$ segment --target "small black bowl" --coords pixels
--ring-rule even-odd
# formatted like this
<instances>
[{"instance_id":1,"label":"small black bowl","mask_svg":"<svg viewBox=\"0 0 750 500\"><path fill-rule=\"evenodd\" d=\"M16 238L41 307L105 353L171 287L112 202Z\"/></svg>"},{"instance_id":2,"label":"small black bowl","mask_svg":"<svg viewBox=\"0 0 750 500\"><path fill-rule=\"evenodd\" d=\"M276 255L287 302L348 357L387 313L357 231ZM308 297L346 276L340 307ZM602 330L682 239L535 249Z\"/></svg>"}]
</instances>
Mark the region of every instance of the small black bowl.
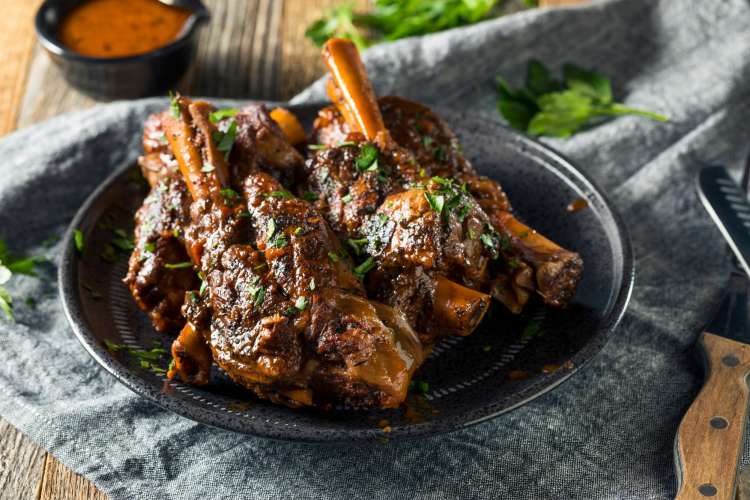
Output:
<instances>
[{"instance_id":1,"label":"small black bowl","mask_svg":"<svg viewBox=\"0 0 750 500\"><path fill-rule=\"evenodd\" d=\"M168 45L143 54L133 56L112 58L100 58L81 55L64 46L58 37L58 30L61 22L67 13L86 0L47 0L42 4L37 13L35 21L36 32L42 45L69 83L84 93L98 100L127 99L162 94L175 85L188 69L196 52L198 28L210 18L207 8L199 1L189 2L195 6L178 37Z\"/></svg>"}]
</instances>

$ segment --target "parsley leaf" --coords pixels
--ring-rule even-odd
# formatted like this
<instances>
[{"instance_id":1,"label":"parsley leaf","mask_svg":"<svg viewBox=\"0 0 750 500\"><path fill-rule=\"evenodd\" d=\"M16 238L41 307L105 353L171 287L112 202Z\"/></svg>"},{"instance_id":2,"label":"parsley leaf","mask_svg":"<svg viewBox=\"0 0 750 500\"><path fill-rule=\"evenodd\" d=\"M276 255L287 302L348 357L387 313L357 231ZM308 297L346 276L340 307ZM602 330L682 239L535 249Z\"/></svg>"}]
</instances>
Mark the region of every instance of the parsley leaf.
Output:
<instances>
[{"instance_id":1,"label":"parsley leaf","mask_svg":"<svg viewBox=\"0 0 750 500\"><path fill-rule=\"evenodd\" d=\"M653 112L631 108L619 103L614 102L610 80L603 75L571 64L563 65L563 82L555 80L545 66L537 60L531 60L528 64L525 88L512 89L503 78L497 77L498 111L512 127L525 131L532 135L542 135L558 137L569 137L598 118L619 115L638 115L658 121L668 121L667 117Z\"/></svg>"},{"instance_id":2,"label":"parsley leaf","mask_svg":"<svg viewBox=\"0 0 750 500\"><path fill-rule=\"evenodd\" d=\"M440 194L436 194L426 191L425 190L424 196L433 210L441 214L444 207L445 201L445 197Z\"/></svg>"},{"instance_id":3,"label":"parsley leaf","mask_svg":"<svg viewBox=\"0 0 750 500\"><path fill-rule=\"evenodd\" d=\"M371 171L377 170L377 163L379 152L377 147L374 144L364 143L361 148L358 156L355 161L357 168L360 172Z\"/></svg>"},{"instance_id":4,"label":"parsley leaf","mask_svg":"<svg viewBox=\"0 0 750 500\"><path fill-rule=\"evenodd\" d=\"M220 193L229 207L234 206L238 201L240 196L237 192L230 188L225 188L221 190L220 189Z\"/></svg>"},{"instance_id":5,"label":"parsley leaf","mask_svg":"<svg viewBox=\"0 0 750 500\"><path fill-rule=\"evenodd\" d=\"M0 286L0 309L10 321L14 321L14 317L12 309L12 298L8 291Z\"/></svg>"},{"instance_id":6,"label":"parsley leaf","mask_svg":"<svg viewBox=\"0 0 750 500\"><path fill-rule=\"evenodd\" d=\"M188 261L183 261L185 262L171 263L166 263L164 264L164 268L171 270L175 269L179 269L190 268L193 266L192 262Z\"/></svg>"},{"instance_id":7,"label":"parsley leaf","mask_svg":"<svg viewBox=\"0 0 750 500\"><path fill-rule=\"evenodd\" d=\"M228 160L236 138L237 130L237 121L232 120L229 126L225 132L217 130L212 133L212 138L215 143L218 150L224 153L225 160Z\"/></svg>"},{"instance_id":8,"label":"parsley leaf","mask_svg":"<svg viewBox=\"0 0 750 500\"><path fill-rule=\"evenodd\" d=\"M313 202L318 200L319 199L317 194L313 193L314 192L307 191L302 195L302 199L309 202Z\"/></svg>"},{"instance_id":9,"label":"parsley leaf","mask_svg":"<svg viewBox=\"0 0 750 500\"><path fill-rule=\"evenodd\" d=\"M300 311L304 311L308 304L308 299L304 296L299 296L295 302L295 308Z\"/></svg>"},{"instance_id":10,"label":"parsley leaf","mask_svg":"<svg viewBox=\"0 0 750 500\"><path fill-rule=\"evenodd\" d=\"M83 254L85 244L83 232L79 229L74 229L74 243L75 247L79 254Z\"/></svg>"},{"instance_id":11,"label":"parsley leaf","mask_svg":"<svg viewBox=\"0 0 750 500\"><path fill-rule=\"evenodd\" d=\"M225 108L227 109L222 109L212 112L209 116L209 120L213 123L217 123L222 120L226 118L231 118L236 116L239 111L237 108Z\"/></svg>"},{"instance_id":12,"label":"parsley leaf","mask_svg":"<svg viewBox=\"0 0 750 500\"><path fill-rule=\"evenodd\" d=\"M180 119L181 115L181 112L177 97L178 96L171 91L169 91L170 103L170 112L172 116L176 119Z\"/></svg>"},{"instance_id":13,"label":"parsley leaf","mask_svg":"<svg viewBox=\"0 0 750 500\"><path fill-rule=\"evenodd\" d=\"M274 219L270 218L267 223L266 230L266 237L269 241L272 238L275 232L277 227Z\"/></svg>"},{"instance_id":14,"label":"parsley leaf","mask_svg":"<svg viewBox=\"0 0 750 500\"><path fill-rule=\"evenodd\" d=\"M356 267L354 269L354 273L359 279L363 279L366 274L375 267L376 263L372 257L368 257L366 260Z\"/></svg>"}]
</instances>

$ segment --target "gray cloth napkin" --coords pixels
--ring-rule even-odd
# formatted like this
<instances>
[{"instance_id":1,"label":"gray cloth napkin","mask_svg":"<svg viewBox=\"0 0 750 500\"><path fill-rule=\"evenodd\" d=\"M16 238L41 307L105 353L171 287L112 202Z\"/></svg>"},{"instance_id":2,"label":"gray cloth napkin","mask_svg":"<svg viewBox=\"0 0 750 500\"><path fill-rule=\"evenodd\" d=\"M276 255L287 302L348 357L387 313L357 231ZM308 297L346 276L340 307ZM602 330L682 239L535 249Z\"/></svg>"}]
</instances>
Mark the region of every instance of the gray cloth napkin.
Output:
<instances>
[{"instance_id":1,"label":"gray cloth napkin","mask_svg":"<svg viewBox=\"0 0 750 500\"><path fill-rule=\"evenodd\" d=\"M701 373L690 355L691 345L719 299L728 273L724 244L699 205L693 185L697 170L710 163L740 168L750 135L750 9L745 1L622 0L604 2L585 8L528 11L462 29L376 47L366 53L367 66L379 92L400 94L436 105L472 110L497 120L493 79L499 73L520 84L527 59L536 57L556 69L568 61L595 68L614 79L616 95L630 104L665 113L672 118L666 125L635 117L622 117L565 140L545 141L571 158L608 193L629 225L637 258L637 280L630 307L624 321L602 353L563 386L509 414L463 431L420 440L374 445L317 446L267 441L213 429L173 415L134 395L96 365L71 334L58 303L54 263L43 266L42 279L13 277L17 323L0 322L0 413L70 467L90 479L113 499L150 498L606 498L667 498L674 494L672 447L678 421L700 385ZM138 155L141 122L147 113L165 104L163 99L112 104L64 116L8 136L0 145L0 233L17 252L59 255L59 244L48 249L39 244L52 234L61 234L83 200L113 167ZM319 83L295 101L321 98ZM23 304L26 296L37 300L34 308Z\"/></svg>"}]
</instances>

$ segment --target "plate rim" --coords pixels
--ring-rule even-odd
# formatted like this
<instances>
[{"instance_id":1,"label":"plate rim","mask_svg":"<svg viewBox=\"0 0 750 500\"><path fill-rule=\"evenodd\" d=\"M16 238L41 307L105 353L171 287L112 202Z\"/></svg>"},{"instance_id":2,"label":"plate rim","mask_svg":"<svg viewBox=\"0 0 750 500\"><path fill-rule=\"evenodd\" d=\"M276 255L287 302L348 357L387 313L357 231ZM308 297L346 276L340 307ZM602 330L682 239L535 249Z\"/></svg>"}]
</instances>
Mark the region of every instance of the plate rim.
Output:
<instances>
[{"instance_id":1,"label":"plate rim","mask_svg":"<svg viewBox=\"0 0 750 500\"><path fill-rule=\"evenodd\" d=\"M185 411L180 401L160 392L155 392L142 378L118 367L119 362L99 344L97 338L86 323L82 306L78 297L77 252L73 243L73 233L105 191L127 170L133 167L133 160L127 161L118 167L86 198L69 225L62 240L63 249L58 270L58 288L64 314L76 338L90 356L119 382L134 393L179 416L215 428L267 439L296 442L319 443L336 443L382 439L412 439L461 430L495 418L516 409L557 388L598 354L609 340L624 316L633 291L635 278L635 261L629 232L621 216L610 200L593 180L562 154L547 145L496 122L481 118L496 127L502 128L508 137L533 151L537 157L543 157L544 163L553 165L556 171L563 169L568 176L574 177L588 188L587 192L599 199L614 224L622 255L622 281L608 313L594 333L570 359L574 366L565 370L557 370L541 377L518 393L519 400L499 407L482 406L472 411L469 418L452 417L444 420L433 420L396 428L388 435L374 425L372 429L319 428L313 433L284 426L258 425L253 421L246 421L247 426L228 425L225 420L209 418L216 413L206 407L196 414ZM246 101L264 103L268 105L283 105L292 110L315 110L329 103L289 104L266 101Z\"/></svg>"}]
</instances>

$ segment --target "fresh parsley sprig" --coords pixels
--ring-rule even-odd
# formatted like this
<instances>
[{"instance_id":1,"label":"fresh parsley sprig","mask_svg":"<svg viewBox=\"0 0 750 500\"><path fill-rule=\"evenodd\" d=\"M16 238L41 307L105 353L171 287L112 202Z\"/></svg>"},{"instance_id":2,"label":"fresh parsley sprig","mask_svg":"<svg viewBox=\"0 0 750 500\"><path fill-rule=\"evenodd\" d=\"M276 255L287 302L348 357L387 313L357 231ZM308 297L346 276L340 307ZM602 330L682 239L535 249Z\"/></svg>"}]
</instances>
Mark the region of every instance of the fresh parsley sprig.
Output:
<instances>
[{"instance_id":1,"label":"fresh parsley sprig","mask_svg":"<svg viewBox=\"0 0 750 500\"><path fill-rule=\"evenodd\" d=\"M669 120L665 116L649 111L633 108L614 102L610 80L600 74L572 64L564 64L563 69L563 81L555 80L547 68L540 61L532 60L528 63L525 88L513 89L502 77L497 77L498 91L497 109L512 127L537 136L569 137L585 126L605 117L621 115L636 115L663 122Z\"/></svg>"},{"instance_id":2,"label":"fresh parsley sprig","mask_svg":"<svg viewBox=\"0 0 750 500\"><path fill-rule=\"evenodd\" d=\"M327 11L323 18L317 20L306 30L305 35L320 47L330 38L339 37L351 39L361 50L377 43L436 32L481 21L499 13L498 7L503 0L374 0L371 9L364 13L355 12L351 4L345 4Z\"/></svg>"},{"instance_id":3,"label":"fresh parsley sprig","mask_svg":"<svg viewBox=\"0 0 750 500\"><path fill-rule=\"evenodd\" d=\"M4 240L0 239L0 308L8 320L14 321L13 306L13 300L11 294L5 287L11 278L13 274L21 274L36 277L35 265L45 260L41 257L16 257L10 253Z\"/></svg>"}]
</instances>

